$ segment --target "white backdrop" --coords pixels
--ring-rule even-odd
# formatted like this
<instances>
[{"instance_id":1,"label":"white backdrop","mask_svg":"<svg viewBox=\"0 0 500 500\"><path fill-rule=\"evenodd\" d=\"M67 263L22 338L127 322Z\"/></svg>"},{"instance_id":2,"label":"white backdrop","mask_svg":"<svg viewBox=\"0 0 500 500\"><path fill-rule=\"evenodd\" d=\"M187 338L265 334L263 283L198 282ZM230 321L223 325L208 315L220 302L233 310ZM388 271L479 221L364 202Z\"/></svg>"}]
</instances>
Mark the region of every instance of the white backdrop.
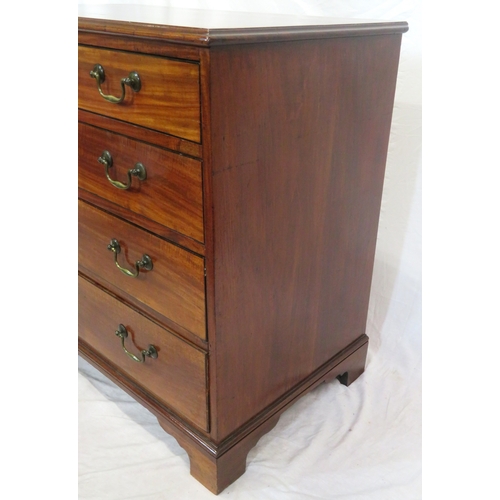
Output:
<instances>
[{"instance_id":1,"label":"white backdrop","mask_svg":"<svg viewBox=\"0 0 500 500\"><path fill-rule=\"evenodd\" d=\"M275 429L261 439L249 455L245 475L224 491L220 498L249 499L281 499L408 500L421 498L421 6L418 0L356 0L300 0L280 1L204 0L119 2L84 1L79 3L137 3L195 8L408 21L410 29L403 38L378 237L367 329L370 342L366 372L349 389L336 382L323 384L284 413ZM213 495L190 477L188 457L175 440L162 431L153 416L84 361L79 361L79 495L81 499L167 499L184 500L214 499Z\"/></svg>"}]
</instances>

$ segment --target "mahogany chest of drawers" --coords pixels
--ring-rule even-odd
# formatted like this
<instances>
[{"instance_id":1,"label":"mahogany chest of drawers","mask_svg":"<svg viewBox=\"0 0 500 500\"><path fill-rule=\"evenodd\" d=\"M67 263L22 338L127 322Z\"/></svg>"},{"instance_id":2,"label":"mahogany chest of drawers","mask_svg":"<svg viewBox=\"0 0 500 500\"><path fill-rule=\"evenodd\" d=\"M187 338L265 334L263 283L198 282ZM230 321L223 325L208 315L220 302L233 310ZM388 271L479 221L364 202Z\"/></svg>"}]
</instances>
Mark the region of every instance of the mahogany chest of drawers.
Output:
<instances>
[{"instance_id":1,"label":"mahogany chest of drawers","mask_svg":"<svg viewBox=\"0 0 500 500\"><path fill-rule=\"evenodd\" d=\"M155 414L163 428L178 440L190 456L191 474L216 494L244 472L247 453L260 437L275 425L282 411L319 383L336 378L348 385L364 371L368 340L365 331L370 287L401 40L407 23L352 22L124 6L84 7L79 14L79 353Z\"/></svg>"}]
</instances>

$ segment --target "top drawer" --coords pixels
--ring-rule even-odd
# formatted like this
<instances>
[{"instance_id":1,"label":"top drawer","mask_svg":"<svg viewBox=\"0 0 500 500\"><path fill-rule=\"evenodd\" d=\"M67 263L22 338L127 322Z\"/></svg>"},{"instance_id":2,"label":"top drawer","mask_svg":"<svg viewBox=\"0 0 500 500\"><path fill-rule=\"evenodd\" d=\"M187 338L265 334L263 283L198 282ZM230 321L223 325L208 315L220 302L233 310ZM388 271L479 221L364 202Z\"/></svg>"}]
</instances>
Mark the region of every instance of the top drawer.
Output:
<instances>
[{"instance_id":1,"label":"top drawer","mask_svg":"<svg viewBox=\"0 0 500 500\"><path fill-rule=\"evenodd\" d=\"M79 107L83 109L194 141L200 143L200 109L199 64L133 53L79 46L78 78L79 82ZM104 70L104 80L101 84L101 89L104 94L118 97L122 95L121 79L129 76L130 72L135 71L139 75L141 86L139 92L134 92L129 85L125 85L125 99L118 104L107 101L99 93L96 80L90 74L96 64L100 64Z\"/></svg>"}]
</instances>

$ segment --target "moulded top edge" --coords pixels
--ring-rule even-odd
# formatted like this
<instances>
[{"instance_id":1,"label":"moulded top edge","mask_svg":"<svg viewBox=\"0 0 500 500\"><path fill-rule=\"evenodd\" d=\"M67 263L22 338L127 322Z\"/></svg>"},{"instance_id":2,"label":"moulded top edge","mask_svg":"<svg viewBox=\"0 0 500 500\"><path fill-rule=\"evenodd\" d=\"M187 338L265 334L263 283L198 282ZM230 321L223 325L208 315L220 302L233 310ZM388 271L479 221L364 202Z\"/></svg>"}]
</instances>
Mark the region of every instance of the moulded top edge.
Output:
<instances>
[{"instance_id":1,"label":"moulded top edge","mask_svg":"<svg viewBox=\"0 0 500 500\"><path fill-rule=\"evenodd\" d=\"M79 5L79 29L82 30L168 40L174 42L203 46L237 43L242 43L342 36L356 36L372 34L403 33L408 30L408 24L403 22L351 19L341 19L321 17L266 14L190 9L176 9L156 6L120 5Z\"/></svg>"}]
</instances>

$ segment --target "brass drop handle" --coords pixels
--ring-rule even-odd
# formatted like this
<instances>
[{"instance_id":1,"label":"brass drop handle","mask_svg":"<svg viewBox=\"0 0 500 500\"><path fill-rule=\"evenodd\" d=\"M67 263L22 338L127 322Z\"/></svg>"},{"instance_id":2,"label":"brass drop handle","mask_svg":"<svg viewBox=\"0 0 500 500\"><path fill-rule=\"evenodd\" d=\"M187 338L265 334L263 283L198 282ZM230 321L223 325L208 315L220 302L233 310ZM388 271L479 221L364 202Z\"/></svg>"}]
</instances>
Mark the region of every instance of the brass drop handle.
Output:
<instances>
[{"instance_id":1,"label":"brass drop handle","mask_svg":"<svg viewBox=\"0 0 500 500\"><path fill-rule=\"evenodd\" d=\"M102 92L101 85L105 80L105 74L103 66L99 64L95 64L93 68L90 72L90 76L96 79L97 85L98 90L100 95L106 100L112 103L118 104L123 102L125 98L125 85L129 86L134 92L139 92L141 88L141 81L138 73L135 71L130 72L128 76L121 79L122 94L119 98L111 95L107 95Z\"/></svg>"},{"instance_id":2,"label":"brass drop handle","mask_svg":"<svg viewBox=\"0 0 500 500\"><path fill-rule=\"evenodd\" d=\"M142 359L138 357L126 349L125 344L125 340L128 336L128 332L126 328L123 324L120 324L115 332L115 333L121 340L122 347L125 353L134 361L140 363L144 363L146 357L149 357L155 359L158 357L158 353L155 347L151 343L148 347L148 349L143 349L141 352Z\"/></svg>"},{"instance_id":3,"label":"brass drop handle","mask_svg":"<svg viewBox=\"0 0 500 500\"><path fill-rule=\"evenodd\" d=\"M109 170L113 165L113 160L111 155L109 151L105 150L98 159L98 162L105 166L105 173L108 180L114 187L124 190L128 190L131 186L132 180L132 176L137 177L140 181L144 181L147 177L147 173L145 168L143 164L139 162L135 164L134 168L128 170L128 182L125 184L119 181L112 179L109 174Z\"/></svg>"},{"instance_id":4,"label":"brass drop handle","mask_svg":"<svg viewBox=\"0 0 500 500\"><path fill-rule=\"evenodd\" d=\"M134 278L138 276L140 269L144 269L146 271L151 271L153 268L153 264L151 258L146 254L143 255L142 259L135 262L135 271L131 271L125 268L121 267L118 261L118 255L121 251L121 247L119 243L116 239L112 239L106 248L114 253L114 260L115 264L121 272L127 276Z\"/></svg>"}]
</instances>

